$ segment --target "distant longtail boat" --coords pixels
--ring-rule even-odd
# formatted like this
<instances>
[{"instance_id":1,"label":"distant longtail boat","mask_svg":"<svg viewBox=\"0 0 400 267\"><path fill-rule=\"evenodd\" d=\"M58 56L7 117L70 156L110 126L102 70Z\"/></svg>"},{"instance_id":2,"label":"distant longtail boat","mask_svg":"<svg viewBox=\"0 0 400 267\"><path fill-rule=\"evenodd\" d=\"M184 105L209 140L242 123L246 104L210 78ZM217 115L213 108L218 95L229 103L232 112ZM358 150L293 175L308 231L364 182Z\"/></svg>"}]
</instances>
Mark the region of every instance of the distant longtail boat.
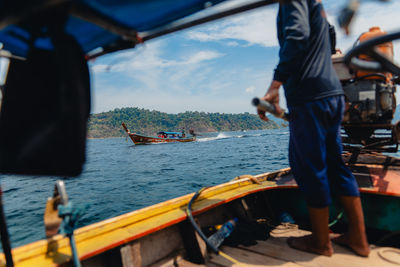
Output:
<instances>
[{"instance_id":1,"label":"distant longtail boat","mask_svg":"<svg viewBox=\"0 0 400 267\"><path fill-rule=\"evenodd\" d=\"M186 136L184 132L170 132L162 131L157 133L157 136L150 136L140 135L135 133L131 133L125 124L126 123L122 123L122 125L124 129L127 133L128 135L135 145L153 144L158 143L184 142L191 142L196 140L196 134L192 131L194 130L190 130L190 136Z\"/></svg>"}]
</instances>

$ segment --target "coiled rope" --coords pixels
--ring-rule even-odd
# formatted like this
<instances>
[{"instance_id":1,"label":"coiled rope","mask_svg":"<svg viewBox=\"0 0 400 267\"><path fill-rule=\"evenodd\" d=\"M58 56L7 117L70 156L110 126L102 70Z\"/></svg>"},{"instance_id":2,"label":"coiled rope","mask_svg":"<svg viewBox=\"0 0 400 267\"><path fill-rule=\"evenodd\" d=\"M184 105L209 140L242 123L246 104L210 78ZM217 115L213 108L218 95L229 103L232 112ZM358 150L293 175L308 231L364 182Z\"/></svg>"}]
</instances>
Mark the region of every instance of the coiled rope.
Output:
<instances>
[{"instance_id":1,"label":"coiled rope","mask_svg":"<svg viewBox=\"0 0 400 267\"><path fill-rule=\"evenodd\" d=\"M384 260L393 264L400 265L400 260L394 260L385 255L389 253L396 254L399 256L400 256L400 251L399 249L391 248L383 248L378 251L378 255Z\"/></svg>"}]
</instances>

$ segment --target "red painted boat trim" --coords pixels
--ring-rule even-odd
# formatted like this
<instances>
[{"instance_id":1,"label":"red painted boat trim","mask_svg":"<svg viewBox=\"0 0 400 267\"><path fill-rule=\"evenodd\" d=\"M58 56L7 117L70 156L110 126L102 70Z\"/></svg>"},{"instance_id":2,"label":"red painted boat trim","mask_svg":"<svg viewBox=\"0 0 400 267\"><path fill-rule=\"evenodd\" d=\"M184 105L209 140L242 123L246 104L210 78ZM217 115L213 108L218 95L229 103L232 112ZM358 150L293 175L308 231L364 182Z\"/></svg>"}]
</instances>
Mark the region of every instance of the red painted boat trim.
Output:
<instances>
[{"instance_id":1,"label":"red painted boat trim","mask_svg":"<svg viewBox=\"0 0 400 267\"><path fill-rule=\"evenodd\" d=\"M175 138L163 138L155 137L145 136L129 133L129 136L134 143L135 144L153 144L162 143L181 142L191 142L196 140L196 137Z\"/></svg>"}]
</instances>

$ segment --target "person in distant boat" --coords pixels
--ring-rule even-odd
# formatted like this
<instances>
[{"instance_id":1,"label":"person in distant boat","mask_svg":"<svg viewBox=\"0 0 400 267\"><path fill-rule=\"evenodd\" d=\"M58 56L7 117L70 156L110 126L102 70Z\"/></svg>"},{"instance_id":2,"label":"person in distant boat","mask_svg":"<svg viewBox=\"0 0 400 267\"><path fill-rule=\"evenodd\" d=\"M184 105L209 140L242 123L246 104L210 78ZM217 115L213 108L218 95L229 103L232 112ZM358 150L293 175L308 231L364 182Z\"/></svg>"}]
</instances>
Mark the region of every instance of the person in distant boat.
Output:
<instances>
[{"instance_id":1,"label":"person in distant boat","mask_svg":"<svg viewBox=\"0 0 400 267\"><path fill-rule=\"evenodd\" d=\"M184 128L182 128L182 133L181 134L182 138L185 138L186 136Z\"/></svg>"},{"instance_id":2,"label":"person in distant boat","mask_svg":"<svg viewBox=\"0 0 400 267\"><path fill-rule=\"evenodd\" d=\"M351 172L345 165L341 157L342 151L340 128L344 110L344 93L332 65L331 52L334 48L330 32L330 26L328 22L320 0L293 0L289 1L280 1L277 20L278 38L280 47L279 56L279 62L275 70L273 79L265 95L262 99L273 103L279 112L279 87L283 85L289 113L289 127L290 131L289 150L289 161L292 172L301 191L305 194L313 233L309 236L289 238L288 243L292 248L329 256L333 255L333 251L330 236L334 242L346 245L359 255L368 256L369 248L366 236L363 213L357 183ZM338 195L347 216L349 224L348 232L343 235L329 235L329 206L332 201L331 194ZM259 117L264 120L268 120L263 110L258 110Z\"/></svg>"}]
</instances>

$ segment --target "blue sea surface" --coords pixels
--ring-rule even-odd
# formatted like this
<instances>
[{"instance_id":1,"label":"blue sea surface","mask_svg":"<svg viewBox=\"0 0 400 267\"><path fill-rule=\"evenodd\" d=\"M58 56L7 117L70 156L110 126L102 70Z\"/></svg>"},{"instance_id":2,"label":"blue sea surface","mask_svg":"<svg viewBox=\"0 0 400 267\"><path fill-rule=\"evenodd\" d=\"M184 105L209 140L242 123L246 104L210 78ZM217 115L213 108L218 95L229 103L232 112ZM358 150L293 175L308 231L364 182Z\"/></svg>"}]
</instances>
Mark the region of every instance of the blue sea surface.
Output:
<instances>
[{"instance_id":1,"label":"blue sea surface","mask_svg":"<svg viewBox=\"0 0 400 267\"><path fill-rule=\"evenodd\" d=\"M210 133L199 136L198 141L187 143L175 143L135 146L131 141L124 138L100 139L88 140L87 149L87 160L82 174L78 177L64 179L69 199L76 204L89 204L88 208L79 222L79 227L132 211L173 198L194 192L203 187L215 185L229 181L238 176L246 174L255 175L288 167L287 151L289 134L288 127L276 130L249 131ZM55 182L61 177L42 177L3 175L1 181L6 218L11 239L11 246L15 247L37 240L45 238L43 216L47 198L52 196Z\"/></svg>"}]
</instances>

